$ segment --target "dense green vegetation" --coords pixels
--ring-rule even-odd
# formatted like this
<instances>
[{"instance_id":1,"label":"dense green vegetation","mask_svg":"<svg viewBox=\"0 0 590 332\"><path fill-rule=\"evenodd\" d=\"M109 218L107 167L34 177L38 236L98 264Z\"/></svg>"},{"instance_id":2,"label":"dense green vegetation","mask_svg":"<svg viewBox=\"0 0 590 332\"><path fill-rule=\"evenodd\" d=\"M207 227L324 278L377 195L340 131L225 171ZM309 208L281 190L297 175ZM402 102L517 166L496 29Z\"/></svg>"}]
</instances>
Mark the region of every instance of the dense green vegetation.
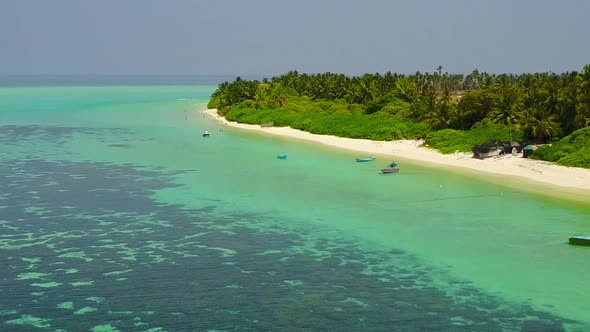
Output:
<instances>
[{"instance_id":1,"label":"dense green vegetation","mask_svg":"<svg viewBox=\"0 0 590 332\"><path fill-rule=\"evenodd\" d=\"M275 126L289 126L314 133L378 140L411 139L417 138L426 139L426 144L443 152L470 151L474 145L490 140L524 140L542 143L552 142L590 125L590 64L580 72L573 71L561 74L543 73L512 75L495 75L474 71L468 75L454 75L443 72L440 66L435 73L416 73L412 75L386 74L368 74L358 77L350 77L340 74L301 74L295 71L270 79L246 81L238 78L234 81L221 83L212 95L208 108L215 108L230 120L254 124L273 122ZM544 148L534 154L544 159L555 154ZM582 164L575 155L569 165Z\"/></svg>"},{"instance_id":2,"label":"dense green vegetation","mask_svg":"<svg viewBox=\"0 0 590 332\"><path fill-rule=\"evenodd\" d=\"M344 137L378 140L396 140L408 137L425 138L431 128L426 124L413 122L396 115L391 116L383 113L376 113L368 115L362 113L361 106L356 111L354 106L349 109L346 104L339 102L332 103L326 102L312 102L306 101L276 108L267 108L233 107L222 113L229 120L252 124L259 124L273 121L275 126L288 126L316 134L332 135Z\"/></svg>"},{"instance_id":3,"label":"dense green vegetation","mask_svg":"<svg viewBox=\"0 0 590 332\"><path fill-rule=\"evenodd\" d=\"M522 131L517 129L511 131L507 126L500 124L495 124L484 121L476 123L471 129L466 131L453 129L445 129L431 132L426 139L426 144L430 147L436 149L445 154L452 153L456 151L471 151L475 145L490 141L506 141L511 140L522 141L524 136Z\"/></svg>"},{"instance_id":4,"label":"dense green vegetation","mask_svg":"<svg viewBox=\"0 0 590 332\"><path fill-rule=\"evenodd\" d=\"M590 168L590 126L576 131L557 142L539 147L533 154L531 158L555 162L561 165L579 167Z\"/></svg>"}]
</instances>

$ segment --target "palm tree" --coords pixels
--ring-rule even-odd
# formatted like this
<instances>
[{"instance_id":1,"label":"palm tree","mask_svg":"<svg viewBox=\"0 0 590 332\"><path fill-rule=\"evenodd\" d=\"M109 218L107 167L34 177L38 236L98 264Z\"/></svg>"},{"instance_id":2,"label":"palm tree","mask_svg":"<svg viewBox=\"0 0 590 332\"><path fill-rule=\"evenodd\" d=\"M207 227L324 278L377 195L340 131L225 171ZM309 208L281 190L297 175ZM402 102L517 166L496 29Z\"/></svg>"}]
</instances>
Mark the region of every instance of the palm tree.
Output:
<instances>
[{"instance_id":1,"label":"palm tree","mask_svg":"<svg viewBox=\"0 0 590 332\"><path fill-rule=\"evenodd\" d=\"M465 121L467 118L475 113L474 110L464 106L467 104L462 104L460 103L454 106L453 112L450 115L451 122L457 124L456 128L463 130L465 130Z\"/></svg>"},{"instance_id":2,"label":"palm tree","mask_svg":"<svg viewBox=\"0 0 590 332\"><path fill-rule=\"evenodd\" d=\"M271 88L270 84L266 83L260 83L262 84L258 84L254 97L255 105L255 107L259 107L265 104L268 100L271 89Z\"/></svg>"},{"instance_id":3,"label":"palm tree","mask_svg":"<svg viewBox=\"0 0 590 332\"><path fill-rule=\"evenodd\" d=\"M276 83L271 86L271 90L269 103L275 107L280 107L284 106L288 103L289 99L289 96L285 88L280 83Z\"/></svg>"},{"instance_id":4,"label":"palm tree","mask_svg":"<svg viewBox=\"0 0 590 332\"><path fill-rule=\"evenodd\" d=\"M357 82L356 86L355 95L356 102L363 104L367 104L369 102L373 100L378 96L379 92L375 83L376 82L372 80L370 75L366 74L361 77Z\"/></svg>"},{"instance_id":5,"label":"palm tree","mask_svg":"<svg viewBox=\"0 0 590 332\"><path fill-rule=\"evenodd\" d=\"M537 138L539 142L549 141L553 138L559 136L560 132L560 125L558 121L558 116L555 114L553 114L546 116L548 114L543 114L536 117L533 126L533 133Z\"/></svg>"},{"instance_id":6,"label":"palm tree","mask_svg":"<svg viewBox=\"0 0 590 332\"><path fill-rule=\"evenodd\" d=\"M507 125L509 127L510 135L510 139L512 139L511 134L512 128L516 126L521 122L523 105L522 101L520 99L520 90L510 87L500 90L500 94L498 99L496 99L488 116L489 119L494 123Z\"/></svg>"},{"instance_id":7,"label":"palm tree","mask_svg":"<svg viewBox=\"0 0 590 332\"><path fill-rule=\"evenodd\" d=\"M224 82L220 84L219 83L218 87L212 95L211 101L208 105L209 108L217 108L221 111L227 107L231 106L228 95L229 87L229 82Z\"/></svg>"},{"instance_id":8,"label":"palm tree","mask_svg":"<svg viewBox=\"0 0 590 332\"><path fill-rule=\"evenodd\" d=\"M580 80L576 79L575 81L559 91L558 99L560 112L559 116L561 120L562 129L564 135L568 135L578 129L583 128L586 124L585 114L589 104L584 103L581 89L579 87Z\"/></svg>"},{"instance_id":9,"label":"palm tree","mask_svg":"<svg viewBox=\"0 0 590 332\"><path fill-rule=\"evenodd\" d=\"M578 89L578 96L577 105L576 105L580 118L582 118L585 126L590 126L590 65L586 65L581 73L576 77Z\"/></svg>"},{"instance_id":10,"label":"palm tree","mask_svg":"<svg viewBox=\"0 0 590 332\"><path fill-rule=\"evenodd\" d=\"M407 78L399 78L395 84L395 88L394 93L398 98L410 103L414 101L417 97L416 84Z\"/></svg>"},{"instance_id":11,"label":"palm tree","mask_svg":"<svg viewBox=\"0 0 590 332\"><path fill-rule=\"evenodd\" d=\"M560 91L559 82L559 77L554 74L549 76L544 79L540 93L541 101L543 109L552 114L559 114L559 89Z\"/></svg>"},{"instance_id":12,"label":"palm tree","mask_svg":"<svg viewBox=\"0 0 590 332\"><path fill-rule=\"evenodd\" d=\"M560 135L561 131L558 115L554 114L549 114L546 110L529 108L524 111L521 120L521 124L525 131L527 133L536 139L538 143L544 143Z\"/></svg>"},{"instance_id":13,"label":"palm tree","mask_svg":"<svg viewBox=\"0 0 590 332\"><path fill-rule=\"evenodd\" d=\"M442 129L447 129L451 120L452 114L454 111L454 105L450 96L450 91L444 91L442 96L438 98L432 90L429 95L424 96L422 105L423 109L423 115L422 120L428 123L432 128L437 130Z\"/></svg>"}]
</instances>

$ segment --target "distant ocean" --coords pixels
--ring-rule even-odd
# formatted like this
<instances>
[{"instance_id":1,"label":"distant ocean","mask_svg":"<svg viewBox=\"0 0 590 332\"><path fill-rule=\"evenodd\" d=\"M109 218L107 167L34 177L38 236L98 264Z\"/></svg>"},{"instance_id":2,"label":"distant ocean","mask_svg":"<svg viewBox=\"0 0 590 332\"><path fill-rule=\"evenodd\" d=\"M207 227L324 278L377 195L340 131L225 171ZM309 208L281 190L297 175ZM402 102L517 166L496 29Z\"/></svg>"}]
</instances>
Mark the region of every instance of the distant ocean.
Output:
<instances>
[{"instance_id":1,"label":"distant ocean","mask_svg":"<svg viewBox=\"0 0 590 332\"><path fill-rule=\"evenodd\" d=\"M2 77L0 95L0 331L377 331L590 331L590 282L589 248L567 246L568 235L590 232L590 206L518 191L479 176L424 166L399 158L401 173L384 176L377 171L391 160L382 156L370 163L354 163L362 154L225 127L200 113L218 82L233 78L210 77L128 78L42 78L17 81ZM283 161L275 157L283 152L289 156ZM207 139L201 135L206 129L212 134Z\"/></svg>"},{"instance_id":2,"label":"distant ocean","mask_svg":"<svg viewBox=\"0 0 590 332\"><path fill-rule=\"evenodd\" d=\"M0 75L0 86L10 87L21 86L91 86L114 85L196 85L215 86L220 83L226 81L232 81L238 76L224 75L112 75L65 75L48 74L44 75ZM261 80L264 76L254 75L246 75L240 77L244 79L256 79Z\"/></svg>"}]
</instances>

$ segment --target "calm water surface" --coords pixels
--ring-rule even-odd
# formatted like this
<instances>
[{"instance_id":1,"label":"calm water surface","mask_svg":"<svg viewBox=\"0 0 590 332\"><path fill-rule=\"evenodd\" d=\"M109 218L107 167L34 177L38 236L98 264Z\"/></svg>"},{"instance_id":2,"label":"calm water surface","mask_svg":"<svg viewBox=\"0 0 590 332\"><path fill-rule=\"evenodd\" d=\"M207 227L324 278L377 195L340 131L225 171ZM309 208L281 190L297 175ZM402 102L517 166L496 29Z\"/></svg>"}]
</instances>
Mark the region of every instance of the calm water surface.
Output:
<instances>
[{"instance_id":1,"label":"calm water surface","mask_svg":"<svg viewBox=\"0 0 590 332\"><path fill-rule=\"evenodd\" d=\"M0 87L0 331L300 331L590 331L590 248L570 247L566 242L568 235L590 232L590 204L570 203L515 190L463 174L402 162L402 173L383 177L376 172L389 161L380 157L372 163L353 163L356 153L223 127L196 111L203 108L214 86L140 86L96 87ZM278 153L288 153L288 160L276 160ZM205 129L213 134L208 139L200 136Z\"/></svg>"}]
</instances>

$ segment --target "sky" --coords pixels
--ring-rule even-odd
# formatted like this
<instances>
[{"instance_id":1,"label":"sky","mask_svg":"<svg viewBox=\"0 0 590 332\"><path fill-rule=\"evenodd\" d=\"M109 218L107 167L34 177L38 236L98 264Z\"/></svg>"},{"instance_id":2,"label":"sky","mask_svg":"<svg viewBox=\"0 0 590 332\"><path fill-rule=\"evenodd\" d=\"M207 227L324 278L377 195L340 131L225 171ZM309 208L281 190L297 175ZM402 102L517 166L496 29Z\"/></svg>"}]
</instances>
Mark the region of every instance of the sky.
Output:
<instances>
[{"instance_id":1,"label":"sky","mask_svg":"<svg viewBox=\"0 0 590 332\"><path fill-rule=\"evenodd\" d=\"M475 69L492 73L514 73L548 71L559 72L578 70L590 62L590 26L586 17L590 11L590 0L365 0L361 1L339 0L108 0L93 1L73 0L0 0L0 75L39 74L105 74L134 75L138 74L237 75L276 75L292 70L311 73L334 72L357 75L367 72L384 72L413 73L417 71L433 71L440 65L449 73L468 73Z\"/></svg>"}]
</instances>

